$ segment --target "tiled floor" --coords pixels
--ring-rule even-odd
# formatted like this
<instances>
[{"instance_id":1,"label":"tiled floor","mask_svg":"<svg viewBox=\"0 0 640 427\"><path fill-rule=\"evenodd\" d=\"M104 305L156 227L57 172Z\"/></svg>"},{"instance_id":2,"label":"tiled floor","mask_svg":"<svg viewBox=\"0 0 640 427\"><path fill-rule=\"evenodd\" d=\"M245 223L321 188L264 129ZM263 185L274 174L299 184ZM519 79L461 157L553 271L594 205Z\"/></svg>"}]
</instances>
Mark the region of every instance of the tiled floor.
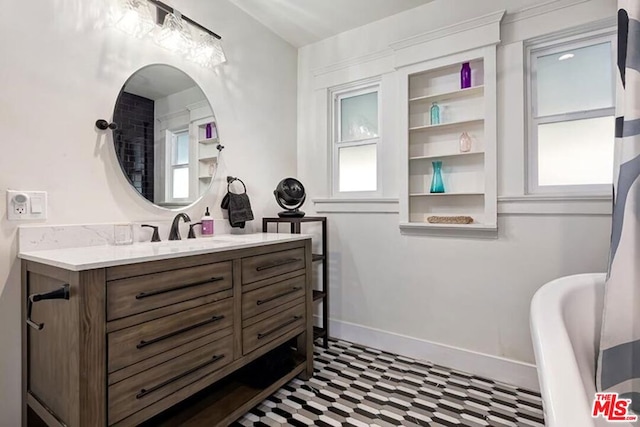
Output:
<instances>
[{"instance_id":1,"label":"tiled floor","mask_svg":"<svg viewBox=\"0 0 640 427\"><path fill-rule=\"evenodd\" d=\"M533 392L443 367L340 341L331 341L328 350L316 346L314 378L308 381L294 380L248 413L235 424L245 426L381 426L497 426L527 426L540 427L544 426L540 395Z\"/></svg>"}]
</instances>

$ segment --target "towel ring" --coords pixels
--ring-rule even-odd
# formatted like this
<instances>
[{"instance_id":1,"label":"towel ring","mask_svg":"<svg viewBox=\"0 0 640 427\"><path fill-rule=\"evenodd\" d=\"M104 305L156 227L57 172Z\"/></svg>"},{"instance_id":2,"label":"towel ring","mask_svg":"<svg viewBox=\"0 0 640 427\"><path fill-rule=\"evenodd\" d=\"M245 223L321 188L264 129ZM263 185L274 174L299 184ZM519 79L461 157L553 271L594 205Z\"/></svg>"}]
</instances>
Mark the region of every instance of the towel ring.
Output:
<instances>
[{"instance_id":1,"label":"towel ring","mask_svg":"<svg viewBox=\"0 0 640 427\"><path fill-rule=\"evenodd\" d=\"M227 184L228 182L227 191L228 193L231 192L230 187L231 183L235 182L233 181L238 181L242 184L244 189L244 193L246 193L246 186L242 180L236 177L227 176Z\"/></svg>"}]
</instances>

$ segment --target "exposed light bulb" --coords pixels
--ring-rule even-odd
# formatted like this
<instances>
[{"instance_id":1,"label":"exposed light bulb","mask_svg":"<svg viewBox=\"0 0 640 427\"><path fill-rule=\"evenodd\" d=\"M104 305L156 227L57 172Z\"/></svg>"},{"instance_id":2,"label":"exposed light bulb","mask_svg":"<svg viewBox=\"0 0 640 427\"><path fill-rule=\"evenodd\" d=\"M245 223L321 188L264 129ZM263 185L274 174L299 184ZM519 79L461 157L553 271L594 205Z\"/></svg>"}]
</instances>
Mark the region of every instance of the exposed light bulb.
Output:
<instances>
[{"instance_id":1,"label":"exposed light bulb","mask_svg":"<svg viewBox=\"0 0 640 427\"><path fill-rule=\"evenodd\" d=\"M573 58L575 55L571 53L567 53L562 55L557 59L560 61L561 61Z\"/></svg>"}]
</instances>

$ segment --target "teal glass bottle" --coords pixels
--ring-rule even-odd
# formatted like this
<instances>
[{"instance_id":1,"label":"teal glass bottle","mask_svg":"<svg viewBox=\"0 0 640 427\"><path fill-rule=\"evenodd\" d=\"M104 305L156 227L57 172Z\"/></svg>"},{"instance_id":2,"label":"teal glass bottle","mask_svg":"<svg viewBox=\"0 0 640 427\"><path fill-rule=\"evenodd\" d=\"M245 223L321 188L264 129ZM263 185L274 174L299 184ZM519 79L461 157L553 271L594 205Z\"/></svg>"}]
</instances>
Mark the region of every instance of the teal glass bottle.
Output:
<instances>
[{"instance_id":1,"label":"teal glass bottle","mask_svg":"<svg viewBox=\"0 0 640 427\"><path fill-rule=\"evenodd\" d=\"M440 124L440 109L436 102L433 102L431 107L430 110L430 123L431 125L435 125Z\"/></svg>"},{"instance_id":2,"label":"teal glass bottle","mask_svg":"<svg viewBox=\"0 0 640 427\"><path fill-rule=\"evenodd\" d=\"M445 193L445 190L442 175L442 161L433 161L432 164L433 169L433 173L430 190L430 193Z\"/></svg>"}]
</instances>

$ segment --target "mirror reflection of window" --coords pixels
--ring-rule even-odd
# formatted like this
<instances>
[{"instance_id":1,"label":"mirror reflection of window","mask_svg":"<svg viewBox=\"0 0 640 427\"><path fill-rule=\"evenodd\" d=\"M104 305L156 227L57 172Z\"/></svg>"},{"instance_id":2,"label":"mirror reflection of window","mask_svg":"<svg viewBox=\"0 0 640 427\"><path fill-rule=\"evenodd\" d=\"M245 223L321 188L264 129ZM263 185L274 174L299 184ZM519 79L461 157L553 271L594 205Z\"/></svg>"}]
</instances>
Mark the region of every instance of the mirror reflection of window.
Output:
<instances>
[{"instance_id":1,"label":"mirror reflection of window","mask_svg":"<svg viewBox=\"0 0 640 427\"><path fill-rule=\"evenodd\" d=\"M184 130L171 133L171 139L168 145L171 150L171 170L168 175L173 179L169 187L173 189L171 198L174 200L179 199L185 199L189 197L189 134L188 130Z\"/></svg>"}]
</instances>

